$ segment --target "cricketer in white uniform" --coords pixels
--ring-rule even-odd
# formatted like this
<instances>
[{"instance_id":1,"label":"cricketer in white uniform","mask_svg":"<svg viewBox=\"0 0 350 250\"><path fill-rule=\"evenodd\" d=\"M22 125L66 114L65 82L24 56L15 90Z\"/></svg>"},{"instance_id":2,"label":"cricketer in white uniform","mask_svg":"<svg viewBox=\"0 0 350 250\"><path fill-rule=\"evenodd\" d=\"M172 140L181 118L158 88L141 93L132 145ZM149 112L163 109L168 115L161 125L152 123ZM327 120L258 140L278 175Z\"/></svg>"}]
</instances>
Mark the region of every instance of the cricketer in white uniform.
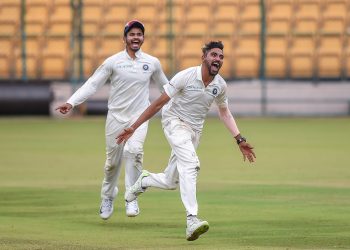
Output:
<instances>
[{"instance_id":1,"label":"cricketer in white uniform","mask_svg":"<svg viewBox=\"0 0 350 250\"><path fill-rule=\"evenodd\" d=\"M125 186L127 190L137 179L142 172L143 148L148 126L147 122L140 126L135 133L125 145L118 145L114 138L125 128L129 127L149 105L149 88L150 82L158 83L160 90L164 84L169 82L162 70L161 65L158 59L143 52L140 48L143 42L144 36L144 27L142 23L136 20L132 20L126 24L124 32L124 41L126 44L126 49L106 59L103 63L85 83L69 99L67 103L57 108L63 113L67 113L65 108L72 108L84 102L108 81L110 81L110 92L108 102L108 111L105 130L106 134L106 160L104 170L105 176L102 184L101 195L102 200L100 210L100 217L107 220L113 213L113 202L118 192L117 184L120 173L123 154L125 161ZM139 211L137 200L130 202L126 202L126 214L131 217L138 215Z\"/></svg>"},{"instance_id":2,"label":"cricketer in white uniform","mask_svg":"<svg viewBox=\"0 0 350 250\"><path fill-rule=\"evenodd\" d=\"M226 93L226 81L218 74L223 62L223 43L212 41L203 47L202 65L197 67L192 67L182 71L175 75L171 80L169 84L164 85L165 92L155 101L149 107L131 127L126 129L117 138L117 142L121 143L128 140L135 130L163 107L162 112L162 123L165 135L172 149L168 165L163 173L150 173L144 170L136 182L125 194L125 199L129 201L133 200L148 187L155 187L165 189L176 189L179 182L181 197L182 201L186 210L187 220L186 239L190 241L195 240L209 229L209 225L207 221L202 221L197 218L198 210L198 206L196 196L196 185L198 172L200 169L200 163L196 153L205 119L211 105L215 101L219 111L219 116L237 142L245 160L254 161L255 155L253 148L240 133L236 123L228 107L228 99Z\"/></svg>"}]
</instances>

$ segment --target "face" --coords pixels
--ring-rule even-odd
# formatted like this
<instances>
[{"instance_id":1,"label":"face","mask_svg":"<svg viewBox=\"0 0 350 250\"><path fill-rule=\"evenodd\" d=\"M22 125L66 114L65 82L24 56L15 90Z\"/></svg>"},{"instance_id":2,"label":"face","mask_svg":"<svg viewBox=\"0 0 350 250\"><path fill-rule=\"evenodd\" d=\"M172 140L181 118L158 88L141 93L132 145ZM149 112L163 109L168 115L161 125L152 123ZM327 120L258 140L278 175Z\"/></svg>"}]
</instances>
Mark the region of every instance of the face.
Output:
<instances>
[{"instance_id":1,"label":"face","mask_svg":"<svg viewBox=\"0 0 350 250\"><path fill-rule=\"evenodd\" d=\"M124 37L124 41L126 45L127 49L129 49L136 52L137 51L141 48L142 45L144 40L144 36L141 29L140 28L134 27L127 33L126 37Z\"/></svg>"},{"instance_id":2,"label":"face","mask_svg":"<svg viewBox=\"0 0 350 250\"><path fill-rule=\"evenodd\" d=\"M209 75L214 76L219 73L219 71L223 63L224 56L222 50L218 48L214 48L210 50L202 57L203 65L205 65L207 67L209 74Z\"/></svg>"}]
</instances>

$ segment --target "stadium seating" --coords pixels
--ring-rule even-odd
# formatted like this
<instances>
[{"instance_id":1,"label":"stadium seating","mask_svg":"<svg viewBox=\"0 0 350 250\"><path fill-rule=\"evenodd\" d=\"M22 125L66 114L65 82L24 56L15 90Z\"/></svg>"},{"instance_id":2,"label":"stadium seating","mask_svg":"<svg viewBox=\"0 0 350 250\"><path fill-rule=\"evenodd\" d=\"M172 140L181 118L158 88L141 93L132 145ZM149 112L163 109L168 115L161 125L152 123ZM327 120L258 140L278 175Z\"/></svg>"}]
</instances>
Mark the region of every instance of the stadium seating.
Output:
<instances>
[{"instance_id":1,"label":"stadium seating","mask_svg":"<svg viewBox=\"0 0 350 250\"><path fill-rule=\"evenodd\" d=\"M126 21L127 22L131 12L131 9L127 3L123 1L113 2L115 1L109 1L105 7L103 14L103 18L101 20L101 31L102 35L111 34L117 34L122 35L123 29L125 25Z\"/></svg>"},{"instance_id":2,"label":"stadium seating","mask_svg":"<svg viewBox=\"0 0 350 250\"><path fill-rule=\"evenodd\" d=\"M287 60L289 56L288 51L290 39L288 35L283 33L281 34L269 34L266 38L266 48L265 52L266 60L265 69L266 67L266 77L277 77L282 78L286 76L288 71Z\"/></svg>"},{"instance_id":3,"label":"stadium seating","mask_svg":"<svg viewBox=\"0 0 350 250\"><path fill-rule=\"evenodd\" d=\"M27 3L26 12L26 31L28 35L35 35L39 36L43 34L46 31L48 23L49 10L49 6L46 2L43 1L39 2L33 2Z\"/></svg>"},{"instance_id":4,"label":"stadium seating","mask_svg":"<svg viewBox=\"0 0 350 250\"><path fill-rule=\"evenodd\" d=\"M124 48L122 40L124 24L131 19L140 19L146 26L146 38L143 50L159 58L167 74L172 75L177 71L186 67L196 65L200 62L200 47L208 40L222 40L225 45L225 62L221 72L224 77L259 77L261 60L265 59L266 77L300 77L345 78L350 74L350 51L349 46L350 0L264 0L266 18L265 57L261 56L261 4L260 0L175 0L171 1L157 0L84 0L82 12L83 54L84 76L88 77L105 58ZM44 78L69 79L71 67L76 57L78 43L72 43L74 11L70 0L26 0L25 28L26 40L22 42L21 33L21 0L0 0L0 78L21 78L23 63L26 62L26 73L29 78ZM22 45L26 46L26 57L22 56ZM77 33L74 38L78 39Z\"/></svg>"},{"instance_id":5,"label":"stadium seating","mask_svg":"<svg viewBox=\"0 0 350 250\"><path fill-rule=\"evenodd\" d=\"M341 75L341 66L342 46L343 40L342 42L342 37L331 35L326 36L324 35L319 38L319 44L317 54L317 58L315 67L318 70L317 75L321 77L336 77Z\"/></svg>"},{"instance_id":6,"label":"stadium seating","mask_svg":"<svg viewBox=\"0 0 350 250\"><path fill-rule=\"evenodd\" d=\"M1 34L14 36L15 34L19 32L20 20L20 2L17 0L12 1L6 0L0 2L0 30Z\"/></svg>"},{"instance_id":7,"label":"stadium seating","mask_svg":"<svg viewBox=\"0 0 350 250\"><path fill-rule=\"evenodd\" d=\"M268 34L287 34L290 32L292 20L293 15L295 6L294 7L294 2L291 0L268 0L266 3L266 20L267 30Z\"/></svg>"},{"instance_id":8,"label":"stadium seating","mask_svg":"<svg viewBox=\"0 0 350 250\"><path fill-rule=\"evenodd\" d=\"M238 33L238 19L239 7L237 3L233 3L225 2L226 3L218 4L214 4L213 13L211 20L209 22L210 28L208 33L212 36L217 36L230 34L234 34Z\"/></svg>"},{"instance_id":9,"label":"stadium seating","mask_svg":"<svg viewBox=\"0 0 350 250\"><path fill-rule=\"evenodd\" d=\"M289 53L289 57L287 57L288 71L288 76L292 77L301 78L310 78L314 77L315 73L314 64L315 66L316 44L316 37L312 34L301 34L297 36L293 36L290 45Z\"/></svg>"},{"instance_id":10,"label":"stadium seating","mask_svg":"<svg viewBox=\"0 0 350 250\"><path fill-rule=\"evenodd\" d=\"M26 75L28 78L37 79L35 78L40 79L42 76L42 58L43 38L39 36L31 35L33 36L28 36L26 39L26 56L25 60L26 66ZM17 77L21 76L24 73L22 69L23 69L22 64L24 63L24 59L23 59L21 54L19 50L16 54L15 62L16 64L16 73Z\"/></svg>"},{"instance_id":11,"label":"stadium seating","mask_svg":"<svg viewBox=\"0 0 350 250\"><path fill-rule=\"evenodd\" d=\"M70 37L66 35L52 35L46 37L44 43L42 54L42 66L43 70L42 74L43 78L58 79L62 78L67 79L69 78L69 73L70 53L69 55L70 47Z\"/></svg>"},{"instance_id":12,"label":"stadium seating","mask_svg":"<svg viewBox=\"0 0 350 250\"><path fill-rule=\"evenodd\" d=\"M236 48L235 52L233 56L235 61L235 72L236 70L235 76L241 78L258 77L259 75L260 48L260 41L258 35L247 35L243 36L237 37Z\"/></svg>"},{"instance_id":13,"label":"stadium seating","mask_svg":"<svg viewBox=\"0 0 350 250\"><path fill-rule=\"evenodd\" d=\"M320 32L324 34L324 33L331 34L343 34L347 27L347 22L348 8L347 4L349 4L347 0L334 0L332 1L327 1L323 4L321 14L322 15L321 22Z\"/></svg>"},{"instance_id":14,"label":"stadium seating","mask_svg":"<svg viewBox=\"0 0 350 250\"><path fill-rule=\"evenodd\" d=\"M345 79L350 76L350 46L349 41L347 41L344 46L344 47L342 55L342 77Z\"/></svg>"},{"instance_id":15,"label":"stadium seating","mask_svg":"<svg viewBox=\"0 0 350 250\"><path fill-rule=\"evenodd\" d=\"M260 1L258 0L248 0L244 1L240 1L239 18L239 33L245 34L254 35L260 34L260 15Z\"/></svg>"},{"instance_id":16,"label":"stadium seating","mask_svg":"<svg viewBox=\"0 0 350 250\"><path fill-rule=\"evenodd\" d=\"M14 60L14 54L15 56L14 50L15 42L13 37L9 36L3 36L1 37L0 38L0 49L1 47L0 54L0 78L11 78L15 77Z\"/></svg>"},{"instance_id":17,"label":"stadium seating","mask_svg":"<svg viewBox=\"0 0 350 250\"><path fill-rule=\"evenodd\" d=\"M72 29L72 12L69 0L62 1L58 3L55 0L55 5L51 6L51 9L49 14L48 23L48 28L47 32L51 34L58 35L68 35L71 33Z\"/></svg>"},{"instance_id":18,"label":"stadium seating","mask_svg":"<svg viewBox=\"0 0 350 250\"><path fill-rule=\"evenodd\" d=\"M84 5L82 13L83 17L83 25L82 27L84 36L85 35L92 35L96 36L99 31L100 31L101 27L101 21L105 13L104 8L104 6L100 4L100 1L94 1L96 0L92 1L84 1Z\"/></svg>"},{"instance_id":19,"label":"stadium seating","mask_svg":"<svg viewBox=\"0 0 350 250\"><path fill-rule=\"evenodd\" d=\"M88 36L84 36L83 45L83 53L84 57L83 58L83 63L84 75L85 77L89 77L94 71L98 66L98 60L97 53L99 44L99 40L94 36L96 35L92 35Z\"/></svg>"},{"instance_id":20,"label":"stadium seating","mask_svg":"<svg viewBox=\"0 0 350 250\"><path fill-rule=\"evenodd\" d=\"M297 0L295 12L295 14L293 26L293 32L298 33L296 34L305 33L311 33L316 34L318 30L320 21L320 18L321 0Z\"/></svg>"}]
</instances>

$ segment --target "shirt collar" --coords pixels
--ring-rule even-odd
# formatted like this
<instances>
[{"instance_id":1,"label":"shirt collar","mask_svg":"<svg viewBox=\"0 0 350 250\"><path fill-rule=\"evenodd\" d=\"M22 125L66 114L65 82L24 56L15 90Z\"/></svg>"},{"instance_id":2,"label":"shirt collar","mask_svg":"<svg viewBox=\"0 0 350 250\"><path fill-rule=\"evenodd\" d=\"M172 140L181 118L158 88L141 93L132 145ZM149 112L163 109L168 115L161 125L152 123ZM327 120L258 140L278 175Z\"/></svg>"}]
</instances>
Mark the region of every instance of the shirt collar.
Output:
<instances>
[{"instance_id":1,"label":"shirt collar","mask_svg":"<svg viewBox=\"0 0 350 250\"><path fill-rule=\"evenodd\" d=\"M142 53L143 53L141 49L141 47L135 54L136 58L138 59L142 57ZM124 51L126 55L127 58L131 60L133 60L129 55L126 50L125 48Z\"/></svg>"},{"instance_id":2,"label":"shirt collar","mask_svg":"<svg viewBox=\"0 0 350 250\"><path fill-rule=\"evenodd\" d=\"M202 63L200 66L197 66L196 73L197 77L196 78L204 84L202 79L201 68L203 67ZM217 81L217 75L219 74L215 75L215 76L208 86L211 85Z\"/></svg>"}]
</instances>

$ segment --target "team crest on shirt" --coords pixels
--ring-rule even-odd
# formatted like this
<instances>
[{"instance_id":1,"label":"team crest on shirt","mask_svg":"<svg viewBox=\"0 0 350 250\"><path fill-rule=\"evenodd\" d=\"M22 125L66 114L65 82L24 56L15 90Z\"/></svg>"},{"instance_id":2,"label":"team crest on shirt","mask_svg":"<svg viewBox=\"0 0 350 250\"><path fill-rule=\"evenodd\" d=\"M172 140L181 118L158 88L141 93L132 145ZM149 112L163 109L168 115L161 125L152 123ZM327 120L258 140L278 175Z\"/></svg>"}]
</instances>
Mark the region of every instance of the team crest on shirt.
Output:
<instances>
[{"instance_id":1,"label":"team crest on shirt","mask_svg":"<svg viewBox=\"0 0 350 250\"><path fill-rule=\"evenodd\" d=\"M216 89L215 87L212 91L212 93L215 97L217 95L218 91L217 87Z\"/></svg>"},{"instance_id":2,"label":"team crest on shirt","mask_svg":"<svg viewBox=\"0 0 350 250\"><path fill-rule=\"evenodd\" d=\"M150 67L146 64L143 65L143 70L147 71L149 68Z\"/></svg>"}]
</instances>

